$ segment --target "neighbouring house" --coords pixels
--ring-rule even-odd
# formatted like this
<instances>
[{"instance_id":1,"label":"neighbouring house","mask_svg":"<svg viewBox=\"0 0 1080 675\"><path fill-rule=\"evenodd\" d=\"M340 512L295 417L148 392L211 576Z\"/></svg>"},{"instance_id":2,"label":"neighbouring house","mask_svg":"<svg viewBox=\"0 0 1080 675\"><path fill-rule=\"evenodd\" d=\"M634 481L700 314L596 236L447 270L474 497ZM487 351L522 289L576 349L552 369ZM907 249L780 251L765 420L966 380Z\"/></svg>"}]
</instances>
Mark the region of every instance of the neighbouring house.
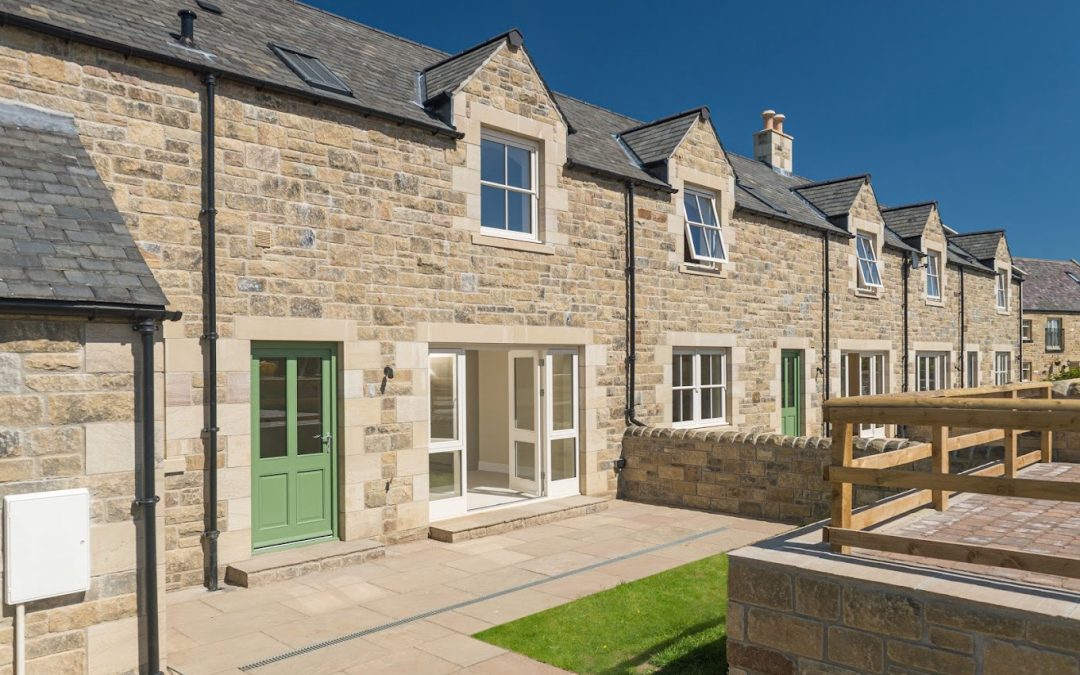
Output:
<instances>
[{"instance_id":1,"label":"neighbouring house","mask_svg":"<svg viewBox=\"0 0 1080 675\"><path fill-rule=\"evenodd\" d=\"M1023 356L1022 371L1025 380L1042 380L1062 371L1080 367L1080 313L1080 262L1073 260L1054 260L1030 258L1016 258L1016 264L1026 273L1026 281L1024 285L1022 331Z\"/></svg>"},{"instance_id":2,"label":"neighbouring house","mask_svg":"<svg viewBox=\"0 0 1080 675\"><path fill-rule=\"evenodd\" d=\"M395 542L425 536L432 521L521 500L616 493L623 434L629 424L767 431L795 436L823 433L821 403L830 397L1011 381L1018 375L1020 283L1003 234L959 235L942 225L936 206L880 207L869 174L819 182L797 175L784 117L767 110L749 158L725 150L704 106L646 123L551 91L515 29L452 56L289 0L231 0L214 3L116 0L109 5L73 0L34 5L0 0L0 120L15 145L0 161L2 356L0 490L7 494L82 485L92 488L93 587L85 596L29 607L29 657L52 672L114 672L148 662L137 605L140 505L153 497L135 489L144 444L138 432L140 337L164 319L157 344L155 476L158 480L162 590L217 583L220 572L268 551L330 540ZM891 436L892 428L865 426L862 436Z\"/></svg>"}]
</instances>

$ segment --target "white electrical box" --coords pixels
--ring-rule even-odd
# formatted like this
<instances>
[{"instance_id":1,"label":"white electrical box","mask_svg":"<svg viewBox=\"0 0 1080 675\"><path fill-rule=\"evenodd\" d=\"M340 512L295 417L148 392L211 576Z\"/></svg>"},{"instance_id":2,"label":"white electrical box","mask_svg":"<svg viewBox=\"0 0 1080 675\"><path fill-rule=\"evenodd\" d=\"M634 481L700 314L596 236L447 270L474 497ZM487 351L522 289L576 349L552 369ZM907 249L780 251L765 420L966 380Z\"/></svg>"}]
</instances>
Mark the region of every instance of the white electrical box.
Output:
<instances>
[{"instance_id":1,"label":"white electrical box","mask_svg":"<svg viewBox=\"0 0 1080 675\"><path fill-rule=\"evenodd\" d=\"M90 585L89 490L75 489L4 496L4 572L6 603L12 605L88 590Z\"/></svg>"}]
</instances>

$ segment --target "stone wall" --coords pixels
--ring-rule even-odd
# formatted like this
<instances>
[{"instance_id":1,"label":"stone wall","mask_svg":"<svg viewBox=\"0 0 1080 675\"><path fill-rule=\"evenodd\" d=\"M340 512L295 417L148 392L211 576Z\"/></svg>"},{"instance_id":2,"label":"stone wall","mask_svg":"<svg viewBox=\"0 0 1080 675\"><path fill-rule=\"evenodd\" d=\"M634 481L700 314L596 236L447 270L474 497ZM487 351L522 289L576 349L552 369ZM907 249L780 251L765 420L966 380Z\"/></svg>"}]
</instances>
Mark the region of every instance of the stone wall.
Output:
<instances>
[{"instance_id":1,"label":"stone wall","mask_svg":"<svg viewBox=\"0 0 1080 675\"><path fill-rule=\"evenodd\" d=\"M1071 363L1080 363L1080 314L1024 311L1024 319L1032 321L1031 340L1023 342L1023 361L1031 363L1032 380L1037 381L1046 379L1053 374L1069 368ZM1049 318L1062 319L1062 351L1047 351L1045 337L1046 323Z\"/></svg>"},{"instance_id":2,"label":"stone wall","mask_svg":"<svg viewBox=\"0 0 1080 675\"><path fill-rule=\"evenodd\" d=\"M862 565L835 562L810 554L801 555L750 547L730 554L727 652L731 675L784 675L818 673L853 675L860 673L938 673L957 675L1076 674L1080 660L1080 625L1077 619L1055 614L1055 607L1074 605L1065 601L986 587L959 579L949 583L929 575Z\"/></svg>"},{"instance_id":3,"label":"stone wall","mask_svg":"<svg viewBox=\"0 0 1080 675\"><path fill-rule=\"evenodd\" d=\"M136 395L137 365L141 360L138 336L129 324L5 317L0 323L0 496L86 487L90 492L91 585L88 592L29 603L26 607L26 650L29 673L108 673L133 671L140 662L137 589L142 569L140 519L133 505L140 450ZM0 624L0 672L11 672L13 608L6 606ZM161 597L161 626L164 634L164 601ZM159 534L165 518L158 509ZM161 370L160 347L154 366Z\"/></svg>"}]
</instances>

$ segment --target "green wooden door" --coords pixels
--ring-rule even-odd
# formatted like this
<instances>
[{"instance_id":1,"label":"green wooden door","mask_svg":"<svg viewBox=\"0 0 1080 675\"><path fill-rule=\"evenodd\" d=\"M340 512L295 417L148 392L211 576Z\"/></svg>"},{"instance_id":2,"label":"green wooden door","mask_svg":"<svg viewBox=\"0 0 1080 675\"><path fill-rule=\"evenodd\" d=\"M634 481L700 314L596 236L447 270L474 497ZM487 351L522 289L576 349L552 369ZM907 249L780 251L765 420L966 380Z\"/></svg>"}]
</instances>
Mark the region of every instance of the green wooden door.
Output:
<instances>
[{"instance_id":1,"label":"green wooden door","mask_svg":"<svg viewBox=\"0 0 1080 675\"><path fill-rule=\"evenodd\" d=\"M786 435L801 436L804 432L803 387L803 352L795 350L783 350L782 355L781 372L781 432Z\"/></svg>"},{"instance_id":2,"label":"green wooden door","mask_svg":"<svg viewBox=\"0 0 1080 675\"><path fill-rule=\"evenodd\" d=\"M254 549L294 544L333 536L336 531L336 482L335 478L336 438L336 364L333 350L328 347L273 345L253 348L251 380L252 410L252 539Z\"/></svg>"}]
</instances>

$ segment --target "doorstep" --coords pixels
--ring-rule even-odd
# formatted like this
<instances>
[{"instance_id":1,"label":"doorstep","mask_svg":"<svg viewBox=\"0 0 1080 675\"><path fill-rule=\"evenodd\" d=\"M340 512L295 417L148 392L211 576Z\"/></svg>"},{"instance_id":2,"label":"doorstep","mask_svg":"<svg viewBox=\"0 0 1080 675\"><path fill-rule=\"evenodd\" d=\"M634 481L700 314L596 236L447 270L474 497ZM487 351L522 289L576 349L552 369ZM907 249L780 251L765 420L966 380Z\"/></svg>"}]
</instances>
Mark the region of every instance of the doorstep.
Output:
<instances>
[{"instance_id":1,"label":"doorstep","mask_svg":"<svg viewBox=\"0 0 1080 675\"><path fill-rule=\"evenodd\" d=\"M486 511L436 522L429 527L429 537L441 542L452 543L498 534L530 526L543 524L600 511L607 509L611 499L603 497L592 497L580 495L559 499L524 504L516 506Z\"/></svg>"},{"instance_id":2,"label":"doorstep","mask_svg":"<svg viewBox=\"0 0 1080 675\"><path fill-rule=\"evenodd\" d=\"M305 574L362 563L385 556L385 546L368 538L354 541L332 541L257 555L247 560L231 564L226 568L225 583L248 588L293 578Z\"/></svg>"}]
</instances>

